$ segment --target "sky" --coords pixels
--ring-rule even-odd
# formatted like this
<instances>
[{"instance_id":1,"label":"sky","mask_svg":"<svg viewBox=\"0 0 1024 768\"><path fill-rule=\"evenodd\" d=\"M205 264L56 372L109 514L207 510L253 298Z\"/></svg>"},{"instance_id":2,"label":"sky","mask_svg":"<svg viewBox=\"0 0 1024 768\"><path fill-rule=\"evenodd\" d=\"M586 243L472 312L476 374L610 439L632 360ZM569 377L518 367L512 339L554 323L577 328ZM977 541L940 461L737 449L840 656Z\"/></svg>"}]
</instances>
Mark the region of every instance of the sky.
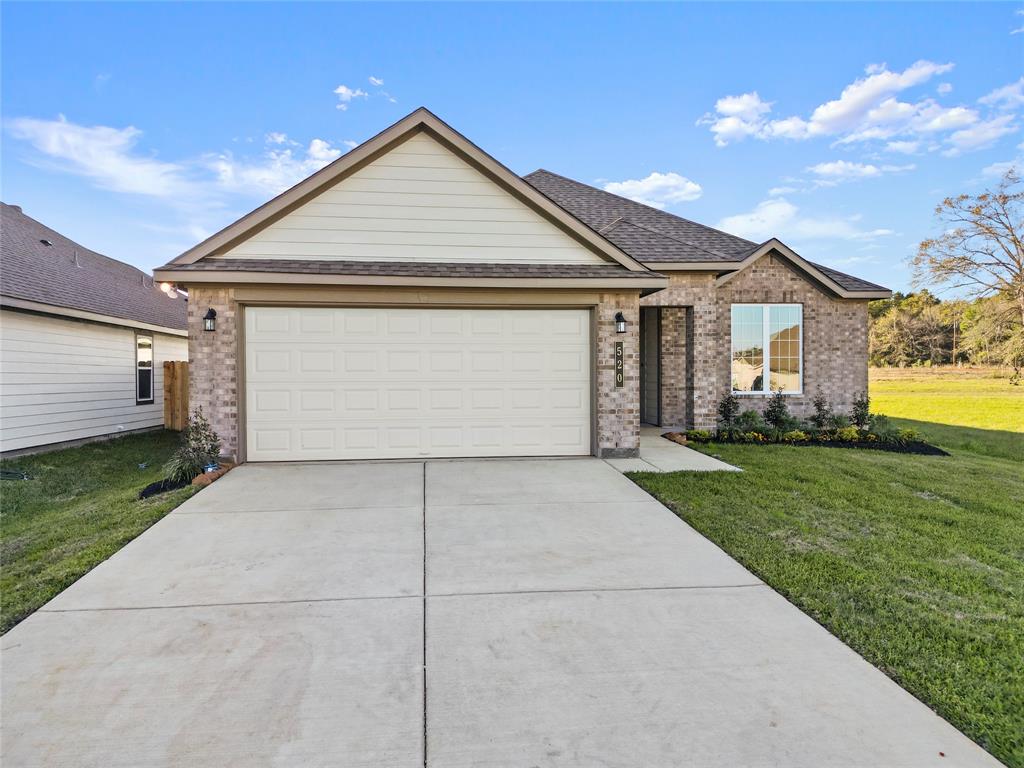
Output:
<instances>
[{"instance_id":1,"label":"sky","mask_svg":"<svg viewBox=\"0 0 1024 768\"><path fill-rule=\"evenodd\" d=\"M808 259L902 290L912 288L908 260L921 240L940 232L933 208L947 195L981 192L1024 157L1024 3L555 4L103 3L59 4L5 2L2 7L0 197L81 244L147 270L161 265L422 105L520 175L541 167L759 242L777 236Z\"/></svg>"}]
</instances>

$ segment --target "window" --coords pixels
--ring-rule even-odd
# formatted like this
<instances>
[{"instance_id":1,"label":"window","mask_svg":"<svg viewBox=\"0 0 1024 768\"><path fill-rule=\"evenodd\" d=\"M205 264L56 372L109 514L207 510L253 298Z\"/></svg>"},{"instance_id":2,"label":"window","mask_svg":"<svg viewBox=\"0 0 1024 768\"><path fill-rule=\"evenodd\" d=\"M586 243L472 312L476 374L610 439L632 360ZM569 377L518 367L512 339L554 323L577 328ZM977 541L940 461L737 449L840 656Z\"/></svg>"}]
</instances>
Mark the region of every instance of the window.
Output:
<instances>
[{"instance_id":1,"label":"window","mask_svg":"<svg viewBox=\"0 0 1024 768\"><path fill-rule=\"evenodd\" d=\"M136 334L136 398L137 404L153 404L154 398L153 336L142 335Z\"/></svg>"},{"instance_id":2,"label":"window","mask_svg":"<svg viewBox=\"0 0 1024 768\"><path fill-rule=\"evenodd\" d=\"M732 389L737 394L768 394L779 389L788 394L802 393L802 306L794 304L733 304L731 312L732 341L731 346L731 365Z\"/></svg>"}]
</instances>

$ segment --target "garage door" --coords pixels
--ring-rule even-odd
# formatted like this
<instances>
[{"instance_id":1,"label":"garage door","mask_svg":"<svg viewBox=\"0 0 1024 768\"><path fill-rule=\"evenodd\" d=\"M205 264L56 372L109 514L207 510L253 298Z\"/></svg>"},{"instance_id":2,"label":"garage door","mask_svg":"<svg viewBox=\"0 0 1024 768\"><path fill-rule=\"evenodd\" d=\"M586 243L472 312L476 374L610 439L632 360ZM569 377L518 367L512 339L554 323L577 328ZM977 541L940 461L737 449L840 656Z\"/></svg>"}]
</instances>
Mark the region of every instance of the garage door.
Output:
<instances>
[{"instance_id":1,"label":"garage door","mask_svg":"<svg viewBox=\"0 0 1024 768\"><path fill-rule=\"evenodd\" d=\"M255 461L443 457L577 455L590 454L590 327L588 310L561 310L249 307L245 311L246 420L247 459Z\"/></svg>"}]
</instances>

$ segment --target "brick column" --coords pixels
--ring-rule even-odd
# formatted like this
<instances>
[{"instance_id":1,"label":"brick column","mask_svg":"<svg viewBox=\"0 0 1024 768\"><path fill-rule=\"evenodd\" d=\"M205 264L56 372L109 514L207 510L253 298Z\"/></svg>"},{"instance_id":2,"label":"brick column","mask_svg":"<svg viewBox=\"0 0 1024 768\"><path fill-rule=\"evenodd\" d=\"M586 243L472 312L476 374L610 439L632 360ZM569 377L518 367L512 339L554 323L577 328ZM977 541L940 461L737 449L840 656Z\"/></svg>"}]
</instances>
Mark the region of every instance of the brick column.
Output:
<instances>
[{"instance_id":1,"label":"brick column","mask_svg":"<svg viewBox=\"0 0 1024 768\"><path fill-rule=\"evenodd\" d=\"M190 286L188 315L189 347L189 404L190 412L200 407L222 441L222 456L238 458L238 402L239 393L236 377L236 361L237 339L236 317L237 307L230 289ZM209 308L216 310L216 331L208 332L203 330L203 318Z\"/></svg>"},{"instance_id":2,"label":"brick column","mask_svg":"<svg viewBox=\"0 0 1024 768\"><path fill-rule=\"evenodd\" d=\"M640 415L639 398L639 295L607 294L600 297L600 303L596 308L596 347L597 367L596 376L597 450L600 457L629 457L638 455ZM615 345L618 341L624 344L624 380L621 387L615 387ZM617 334L615 326L615 314L621 311L627 321L627 333Z\"/></svg>"}]
</instances>

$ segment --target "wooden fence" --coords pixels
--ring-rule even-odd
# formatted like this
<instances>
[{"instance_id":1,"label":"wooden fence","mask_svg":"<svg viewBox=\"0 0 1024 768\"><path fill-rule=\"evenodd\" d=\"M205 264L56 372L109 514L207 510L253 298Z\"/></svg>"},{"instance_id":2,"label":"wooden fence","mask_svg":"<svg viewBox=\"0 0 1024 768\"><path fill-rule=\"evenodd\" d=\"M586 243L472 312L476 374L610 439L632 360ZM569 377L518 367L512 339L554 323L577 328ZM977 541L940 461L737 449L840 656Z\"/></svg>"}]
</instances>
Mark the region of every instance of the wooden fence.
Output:
<instances>
[{"instance_id":1,"label":"wooden fence","mask_svg":"<svg viewBox=\"0 0 1024 768\"><path fill-rule=\"evenodd\" d=\"M165 428L176 431L182 431L187 424L189 415L188 393L189 389L189 374L188 361L164 361L163 366L163 380L164 398L163 419Z\"/></svg>"}]
</instances>

